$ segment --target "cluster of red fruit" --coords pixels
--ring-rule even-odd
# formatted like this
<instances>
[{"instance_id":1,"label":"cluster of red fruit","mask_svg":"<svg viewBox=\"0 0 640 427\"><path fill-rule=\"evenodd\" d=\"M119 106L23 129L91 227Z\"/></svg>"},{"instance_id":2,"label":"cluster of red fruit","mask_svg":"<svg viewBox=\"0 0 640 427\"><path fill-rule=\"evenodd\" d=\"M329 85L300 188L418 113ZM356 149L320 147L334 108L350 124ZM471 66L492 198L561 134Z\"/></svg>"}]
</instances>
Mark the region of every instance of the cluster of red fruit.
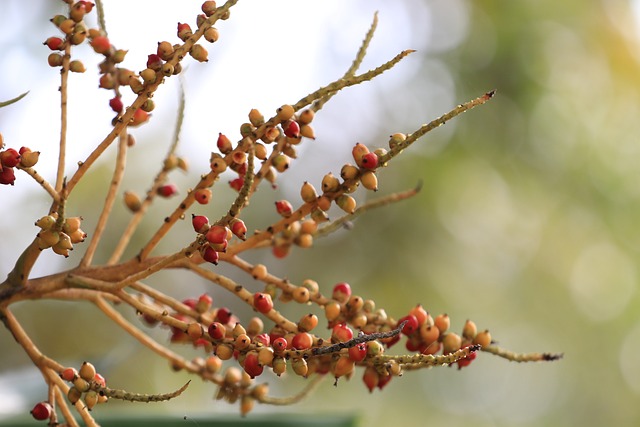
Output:
<instances>
[{"instance_id":1,"label":"cluster of red fruit","mask_svg":"<svg viewBox=\"0 0 640 427\"><path fill-rule=\"evenodd\" d=\"M60 373L60 377L64 380L72 384L67 393L67 397L73 405L82 398L85 406L88 410L92 410L96 404L107 402L108 397L99 391L106 387L106 381L104 377L96 371L94 365L88 362L84 362L81 366L79 370L71 367L63 369ZM53 419L55 414L51 403L47 401L43 401L36 404L31 411L32 416L37 420L44 420Z\"/></svg>"},{"instance_id":2,"label":"cluster of red fruit","mask_svg":"<svg viewBox=\"0 0 640 427\"><path fill-rule=\"evenodd\" d=\"M7 185L14 185L16 177L14 168L29 168L33 166L37 163L40 153L39 151L32 151L27 147L22 147L18 150L11 148L3 149L4 145L2 136L0 133L0 184Z\"/></svg>"}]
</instances>

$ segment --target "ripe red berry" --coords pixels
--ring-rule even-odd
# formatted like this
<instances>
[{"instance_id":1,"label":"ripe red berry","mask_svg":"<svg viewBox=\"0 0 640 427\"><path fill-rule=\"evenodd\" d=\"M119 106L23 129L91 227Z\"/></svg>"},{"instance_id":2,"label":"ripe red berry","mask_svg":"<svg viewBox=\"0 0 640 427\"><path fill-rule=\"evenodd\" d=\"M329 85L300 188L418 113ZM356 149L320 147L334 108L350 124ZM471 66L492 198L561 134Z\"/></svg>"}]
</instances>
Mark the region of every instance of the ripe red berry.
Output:
<instances>
[{"instance_id":1,"label":"ripe red berry","mask_svg":"<svg viewBox=\"0 0 640 427\"><path fill-rule=\"evenodd\" d=\"M361 361L366 357L367 353L367 348L366 343L361 343L353 347L349 348L348 353L350 359L355 362L359 362Z\"/></svg>"},{"instance_id":2,"label":"ripe red berry","mask_svg":"<svg viewBox=\"0 0 640 427\"><path fill-rule=\"evenodd\" d=\"M211 199L212 195L212 191L208 188L202 188L195 190L194 195L195 200L200 204L208 204Z\"/></svg>"},{"instance_id":3,"label":"ripe red berry","mask_svg":"<svg viewBox=\"0 0 640 427\"><path fill-rule=\"evenodd\" d=\"M139 109L135 111L130 123L131 124L129 125L134 127L143 124L149 120L150 114L142 109Z\"/></svg>"},{"instance_id":4,"label":"ripe red berry","mask_svg":"<svg viewBox=\"0 0 640 427\"><path fill-rule=\"evenodd\" d=\"M335 342L345 342L351 340L353 337L353 332L345 323L341 323L334 326L332 330L331 339Z\"/></svg>"},{"instance_id":5,"label":"ripe red berry","mask_svg":"<svg viewBox=\"0 0 640 427\"><path fill-rule=\"evenodd\" d=\"M228 230L225 226L219 225L212 225L206 233L205 237L210 243L215 244L222 244L227 241L228 234Z\"/></svg>"},{"instance_id":6,"label":"ripe red berry","mask_svg":"<svg viewBox=\"0 0 640 427\"><path fill-rule=\"evenodd\" d=\"M211 338L214 339L218 340L224 338L226 334L226 329L224 325L222 323L218 322L214 322L209 325L208 329L208 333Z\"/></svg>"},{"instance_id":7,"label":"ripe red berry","mask_svg":"<svg viewBox=\"0 0 640 427\"><path fill-rule=\"evenodd\" d=\"M76 369L71 367L67 368L65 368L60 374L61 378L66 381L71 382L77 377L78 373Z\"/></svg>"},{"instance_id":8,"label":"ripe red berry","mask_svg":"<svg viewBox=\"0 0 640 427\"><path fill-rule=\"evenodd\" d=\"M53 410L52 405L48 402L44 401L36 404L31 411L31 415L37 420L46 420L50 418L52 414Z\"/></svg>"},{"instance_id":9,"label":"ripe red berry","mask_svg":"<svg viewBox=\"0 0 640 427\"><path fill-rule=\"evenodd\" d=\"M183 41L185 41L193 34L191 29L189 25L185 23L178 23L177 28L177 34L179 38Z\"/></svg>"},{"instance_id":10,"label":"ripe red berry","mask_svg":"<svg viewBox=\"0 0 640 427\"><path fill-rule=\"evenodd\" d=\"M244 184L244 178L240 177L237 178L230 181L229 180L229 185L235 190L239 192L242 188Z\"/></svg>"},{"instance_id":11,"label":"ripe red berry","mask_svg":"<svg viewBox=\"0 0 640 427\"><path fill-rule=\"evenodd\" d=\"M381 390L390 382L393 377L392 375L389 375L385 376L380 376L379 379L377 387Z\"/></svg>"},{"instance_id":12,"label":"ripe red berry","mask_svg":"<svg viewBox=\"0 0 640 427\"><path fill-rule=\"evenodd\" d=\"M264 368L259 362L258 357L258 353L255 351L251 351L246 354L244 361L244 365L243 367L245 371L252 379L262 374Z\"/></svg>"},{"instance_id":13,"label":"ripe red berry","mask_svg":"<svg viewBox=\"0 0 640 427\"><path fill-rule=\"evenodd\" d=\"M168 198L178 193L178 187L174 184L167 184L160 186L157 190L157 194L162 197L167 198Z\"/></svg>"},{"instance_id":14,"label":"ripe red berry","mask_svg":"<svg viewBox=\"0 0 640 427\"><path fill-rule=\"evenodd\" d=\"M198 297L198 299L194 308L198 313L204 313L210 309L212 305L213 301L212 297L208 294L204 293Z\"/></svg>"},{"instance_id":15,"label":"ripe red berry","mask_svg":"<svg viewBox=\"0 0 640 427\"><path fill-rule=\"evenodd\" d=\"M261 333L261 334L256 335L253 339L254 342L263 346L269 346L271 340L269 334L265 333Z\"/></svg>"},{"instance_id":16,"label":"ripe red berry","mask_svg":"<svg viewBox=\"0 0 640 427\"><path fill-rule=\"evenodd\" d=\"M457 361L458 367L458 369L462 369L462 368L467 366L476 358L477 354L477 352L472 352L474 353L471 353L466 357Z\"/></svg>"},{"instance_id":17,"label":"ripe red berry","mask_svg":"<svg viewBox=\"0 0 640 427\"><path fill-rule=\"evenodd\" d=\"M273 302L270 294L262 293L258 292L254 294L253 304L256 310L261 313L265 314L273 309Z\"/></svg>"},{"instance_id":18,"label":"ripe red berry","mask_svg":"<svg viewBox=\"0 0 640 427\"><path fill-rule=\"evenodd\" d=\"M231 230L234 235L242 240L245 240L247 231L247 228L245 224L242 220L235 218L230 222L230 224Z\"/></svg>"},{"instance_id":19,"label":"ripe red berry","mask_svg":"<svg viewBox=\"0 0 640 427\"><path fill-rule=\"evenodd\" d=\"M64 41L62 38L56 37L49 37L44 43L49 49L54 50L63 50L64 48Z\"/></svg>"},{"instance_id":20,"label":"ripe red berry","mask_svg":"<svg viewBox=\"0 0 640 427\"><path fill-rule=\"evenodd\" d=\"M402 333L406 335L410 335L414 333L419 328L419 324L416 316L410 314L398 320L398 325L405 321L406 322L402 329Z\"/></svg>"},{"instance_id":21,"label":"ripe red berry","mask_svg":"<svg viewBox=\"0 0 640 427\"><path fill-rule=\"evenodd\" d=\"M351 294L351 289L349 284L345 282L341 282L336 284L333 289L332 298L340 302L346 302L350 298Z\"/></svg>"},{"instance_id":22,"label":"ripe red berry","mask_svg":"<svg viewBox=\"0 0 640 427\"><path fill-rule=\"evenodd\" d=\"M223 324L228 324L232 317L232 314L230 310L225 307L220 307L217 312L215 319L219 322Z\"/></svg>"},{"instance_id":23,"label":"ripe red berry","mask_svg":"<svg viewBox=\"0 0 640 427\"><path fill-rule=\"evenodd\" d=\"M369 365L365 370L363 377L363 381L368 389L370 393L378 386L380 376L375 368Z\"/></svg>"},{"instance_id":24,"label":"ripe red berry","mask_svg":"<svg viewBox=\"0 0 640 427\"><path fill-rule=\"evenodd\" d=\"M299 138L300 136L300 126L296 121L292 120L287 123L283 124L284 129L284 133L287 137L294 138Z\"/></svg>"},{"instance_id":25,"label":"ripe red berry","mask_svg":"<svg viewBox=\"0 0 640 427\"><path fill-rule=\"evenodd\" d=\"M204 260L211 263L215 265L217 265L219 259L219 255L217 251L210 246L208 245L203 247L201 251L201 255Z\"/></svg>"},{"instance_id":26,"label":"ripe red berry","mask_svg":"<svg viewBox=\"0 0 640 427\"><path fill-rule=\"evenodd\" d=\"M309 333L305 332L298 332L293 338L291 343L292 347L298 350L304 350L310 348L313 344L313 337Z\"/></svg>"},{"instance_id":27,"label":"ripe red berry","mask_svg":"<svg viewBox=\"0 0 640 427\"><path fill-rule=\"evenodd\" d=\"M208 218L206 216L202 215L198 215L192 214L192 223L194 230L198 233L202 233L208 230L209 222Z\"/></svg>"},{"instance_id":28,"label":"ripe red berry","mask_svg":"<svg viewBox=\"0 0 640 427\"><path fill-rule=\"evenodd\" d=\"M121 97L118 96L113 98L109 101L109 105L113 111L117 113L121 113L124 107Z\"/></svg>"},{"instance_id":29,"label":"ripe red berry","mask_svg":"<svg viewBox=\"0 0 640 427\"><path fill-rule=\"evenodd\" d=\"M10 167L3 167L0 171L0 184L7 185L14 185L15 180L15 176L14 169Z\"/></svg>"},{"instance_id":30,"label":"ripe red berry","mask_svg":"<svg viewBox=\"0 0 640 427\"><path fill-rule=\"evenodd\" d=\"M105 54L109 52L111 46L110 42L108 38L104 36L97 36L92 39L90 43L95 52L101 54Z\"/></svg>"},{"instance_id":31,"label":"ripe red berry","mask_svg":"<svg viewBox=\"0 0 640 427\"><path fill-rule=\"evenodd\" d=\"M365 168L366 169L373 169L377 168L378 164L378 158L377 154L373 152L370 152L362 156L360 163L361 167Z\"/></svg>"},{"instance_id":32,"label":"ripe red berry","mask_svg":"<svg viewBox=\"0 0 640 427\"><path fill-rule=\"evenodd\" d=\"M155 71L158 71L162 69L163 61L161 57L157 54L149 54L148 57L146 65L146 67Z\"/></svg>"},{"instance_id":33,"label":"ripe red berry","mask_svg":"<svg viewBox=\"0 0 640 427\"><path fill-rule=\"evenodd\" d=\"M283 337L279 337L275 339L274 338L272 345L272 346L274 350L277 354L281 353L288 348L288 344L287 340Z\"/></svg>"},{"instance_id":34,"label":"ripe red berry","mask_svg":"<svg viewBox=\"0 0 640 427\"><path fill-rule=\"evenodd\" d=\"M279 200L275 202L276 209L278 213L282 216L286 218L290 217L293 211L293 207L292 207L291 203L286 200Z\"/></svg>"},{"instance_id":35,"label":"ripe red berry","mask_svg":"<svg viewBox=\"0 0 640 427\"><path fill-rule=\"evenodd\" d=\"M2 167L7 167L11 168L17 166L20 162L20 153L16 150L12 148L8 148L0 153L0 163Z\"/></svg>"}]
</instances>

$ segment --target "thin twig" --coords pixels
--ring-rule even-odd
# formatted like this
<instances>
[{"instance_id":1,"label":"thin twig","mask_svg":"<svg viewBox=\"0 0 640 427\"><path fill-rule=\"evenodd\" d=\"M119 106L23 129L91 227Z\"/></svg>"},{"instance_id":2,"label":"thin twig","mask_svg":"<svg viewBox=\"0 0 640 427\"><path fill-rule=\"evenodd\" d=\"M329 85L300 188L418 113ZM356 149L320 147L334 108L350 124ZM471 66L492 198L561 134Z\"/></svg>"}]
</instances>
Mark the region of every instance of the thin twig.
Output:
<instances>
[{"instance_id":1,"label":"thin twig","mask_svg":"<svg viewBox=\"0 0 640 427\"><path fill-rule=\"evenodd\" d=\"M351 65L342 78L353 76L360 66L365 56L378 24L378 13L377 10L374 14L373 21L363 40L355 57ZM319 111L335 94L335 92L315 101L311 108L314 111Z\"/></svg>"},{"instance_id":2,"label":"thin twig","mask_svg":"<svg viewBox=\"0 0 640 427\"><path fill-rule=\"evenodd\" d=\"M110 184L103 207L87 249L80 263L80 267L85 267L91 264L94 254L97 249L102 236L106 228L106 225L112 211L121 182L126 168L127 146L127 137L125 128L119 138L118 148L115 166Z\"/></svg>"},{"instance_id":3,"label":"thin twig","mask_svg":"<svg viewBox=\"0 0 640 427\"><path fill-rule=\"evenodd\" d=\"M514 362L528 362L551 361L562 359L564 355L563 353L516 353L491 344L490 346L482 348L482 351L487 352Z\"/></svg>"},{"instance_id":4,"label":"thin twig","mask_svg":"<svg viewBox=\"0 0 640 427\"><path fill-rule=\"evenodd\" d=\"M34 169L31 167L26 168L19 165L18 164L17 168L22 170L34 179L52 198L55 204L60 204L60 195L51 184Z\"/></svg>"},{"instance_id":5,"label":"thin twig","mask_svg":"<svg viewBox=\"0 0 640 427\"><path fill-rule=\"evenodd\" d=\"M286 397L279 397L265 396L258 399L257 400L262 403L267 404L281 406L294 404L299 402L311 394L322 382L327 375L315 375L310 379L302 390L298 393L292 396Z\"/></svg>"},{"instance_id":6,"label":"thin twig","mask_svg":"<svg viewBox=\"0 0 640 427\"><path fill-rule=\"evenodd\" d=\"M314 238L326 236L344 227L345 224L353 220L367 211L381 207L413 197L421 190L421 183L415 187L415 188L401 192L391 194L387 196L375 199L357 208L355 212L341 217L322 227L313 234Z\"/></svg>"}]
</instances>

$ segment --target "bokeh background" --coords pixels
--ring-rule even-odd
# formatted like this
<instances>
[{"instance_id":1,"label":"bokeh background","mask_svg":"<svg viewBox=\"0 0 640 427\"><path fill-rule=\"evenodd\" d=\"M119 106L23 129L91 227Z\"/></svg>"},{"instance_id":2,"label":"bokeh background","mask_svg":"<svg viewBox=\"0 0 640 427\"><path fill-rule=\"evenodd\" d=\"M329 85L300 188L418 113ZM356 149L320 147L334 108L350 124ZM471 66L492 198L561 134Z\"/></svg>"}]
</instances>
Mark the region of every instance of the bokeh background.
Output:
<instances>
[{"instance_id":1,"label":"bokeh background","mask_svg":"<svg viewBox=\"0 0 640 427\"><path fill-rule=\"evenodd\" d=\"M323 173L338 172L356 141L382 148L392 132L410 132L459 103L496 88L493 101L438 128L380 173L382 195L424 184L422 192L414 199L367 214L351 229L318 241L313 249L295 252L285 260L274 260L266 250L248 257L297 282L309 277L318 280L326 293L338 280L350 282L354 290L399 318L418 302L435 314L447 311L458 331L468 317L491 332L501 345L519 352L538 351L565 352L562 362L521 365L483 354L467 369L444 368L408 374L369 396L357 373L351 381L326 382L313 397L291 408L259 407L250 417L273 411L306 420L330 413L358 415L361 425L536 426L634 426L640 424L640 308L638 260L640 253L640 126L639 43L640 2L629 0L552 0L295 1L242 1L233 9L231 19L220 24L221 40L210 48L209 64L190 63L185 74L186 115L179 153L191 163L191 174L171 177L185 191L205 169L218 132L235 135L251 107L268 113L341 76L349 65L377 9L381 22L362 69L370 69L409 47L418 51L377 80L341 92L315 118L316 140L302 144L300 158L282 178L276 192L264 186L244 215L251 229L275 221L271 201L285 196L294 202L304 179L318 185ZM62 2L1 0L0 7L0 99L5 100L29 90L29 95L16 105L0 110L0 131L9 147L26 145L43 152L39 172L53 180L59 124L58 73L46 66L47 50L41 42L58 31L46 20L65 9ZM13 308L42 351L72 366L91 359L113 385L148 393L176 389L186 379L113 327L92 306L57 302L29 302ZM175 40L176 21L194 23L199 1L104 1L109 34L115 46L130 49L125 65L139 71L159 40ZM97 89L96 58L87 46L76 49L89 71L71 77L69 172L110 129L109 92ZM46 212L49 202L41 190L22 174L14 187L0 187L0 275L4 276L35 232L33 221ZM124 187L143 193L172 139L179 81L172 77L155 97L158 107L150 123L135 131L138 144L131 152ZM0 425L47 397L40 377L5 330L0 332ZM99 419L109 413L147 412L195 418L237 413L237 407L213 401L214 387L194 382L183 398L153 407L112 402L93 411ZM86 231L91 232L110 173L113 149L76 190L68 209L85 217ZM251 315L233 299L192 276L167 271L150 282L180 299L210 291L217 305L229 305L239 314ZM160 201L152 210L129 255L133 255L176 201ZM110 235L95 262L105 261L129 215L122 208L112 217ZM72 266L78 254L65 261L46 254L36 267L35 276ZM175 250L191 239L190 225L179 226L158 252ZM214 193L219 202L206 209L211 218L219 215L232 197L222 181ZM304 384L290 375L287 381L272 381L275 394L292 394ZM260 285L221 266L221 270L256 290ZM314 308L291 307L292 317ZM166 330L151 330L160 341L166 339ZM374 195L357 192L361 202Z\"/></svg>"}]
</instances>

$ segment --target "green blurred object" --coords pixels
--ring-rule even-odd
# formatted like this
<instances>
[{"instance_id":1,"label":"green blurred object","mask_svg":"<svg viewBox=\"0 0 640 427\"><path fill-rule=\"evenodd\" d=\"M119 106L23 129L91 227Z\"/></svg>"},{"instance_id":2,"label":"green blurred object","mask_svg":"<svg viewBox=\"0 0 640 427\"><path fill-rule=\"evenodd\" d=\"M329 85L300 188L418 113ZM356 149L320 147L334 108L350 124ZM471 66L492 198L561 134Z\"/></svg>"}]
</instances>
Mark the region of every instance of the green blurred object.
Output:
<instances>
[{"instance_id":1,"label":"green blurred object","mask_svg":"<svg viewBox=\"0 0 640 427\"><path fill-rule=\"evenodd\" d=\"M286 414L274 414L243 418L236 416L218 416L214 419L206 418L193 418L173 416L161 417L146 417L142 416L122 417L112 417L98 421L102 427L159 427L182 426L207 427L220 427L224 426L237 427L327 427L358 427L357 418L353 415L323 415L314 416L310 414L296 413L288 413ZM1 422L0 425L9 425L15 427L32 426L38 423L32 419L22 420Z\"/></svg>"}]
</instances>

